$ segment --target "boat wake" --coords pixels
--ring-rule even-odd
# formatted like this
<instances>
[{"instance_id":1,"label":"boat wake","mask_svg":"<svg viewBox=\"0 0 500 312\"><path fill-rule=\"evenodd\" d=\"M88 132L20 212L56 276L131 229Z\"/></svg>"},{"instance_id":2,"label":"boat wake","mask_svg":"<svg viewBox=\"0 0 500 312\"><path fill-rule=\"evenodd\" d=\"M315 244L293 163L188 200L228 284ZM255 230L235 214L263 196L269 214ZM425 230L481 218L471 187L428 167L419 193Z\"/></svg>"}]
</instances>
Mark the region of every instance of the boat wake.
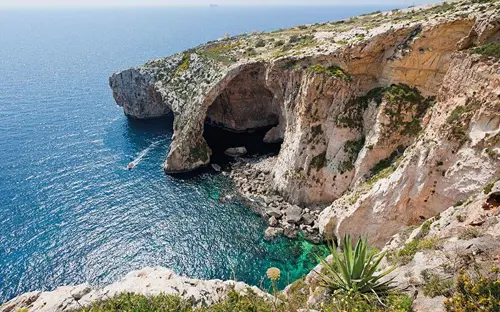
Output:
<instances>
[{"instance_id":1,"label":"boat wake","mask_svg":"<svg viewBox=\"0 0 500 312\"><path fill-rule=\"evenodd\" d=\"M130 170L136 167L147 155L150 151L162 143L165 139L161 139L153 142L146 148L137 154L136 158L131 162L128 164L127 169Z\"/></svg>"}]
</instances>

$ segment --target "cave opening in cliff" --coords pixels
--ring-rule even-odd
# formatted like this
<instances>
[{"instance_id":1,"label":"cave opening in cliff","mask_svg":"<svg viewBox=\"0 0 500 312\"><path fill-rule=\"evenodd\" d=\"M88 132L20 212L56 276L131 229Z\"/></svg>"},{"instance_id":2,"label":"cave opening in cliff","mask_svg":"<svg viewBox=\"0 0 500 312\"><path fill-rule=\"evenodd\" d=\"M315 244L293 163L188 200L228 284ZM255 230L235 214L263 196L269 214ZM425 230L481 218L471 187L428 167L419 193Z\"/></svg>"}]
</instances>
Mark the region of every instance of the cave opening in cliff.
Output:
<instances>
[{"instance_id":1,"label":"cave opening in cliff","mask_svg":"<svg viewBox=\"0 0 500 312\"><path fill-rule=\"evenodd\" d=\"M280 124L281 111L272 92L265 85L265 67L257 65L242 71L228 83L224 90L222 90L208 109L204 129L204 137L212 151L212 163L224 164L234 159L224 153L230 148L246 148L245 156L275 155L279 153L282 140ZM234 154L240 154L239 150Z\"/></svg>"}]
</instances>

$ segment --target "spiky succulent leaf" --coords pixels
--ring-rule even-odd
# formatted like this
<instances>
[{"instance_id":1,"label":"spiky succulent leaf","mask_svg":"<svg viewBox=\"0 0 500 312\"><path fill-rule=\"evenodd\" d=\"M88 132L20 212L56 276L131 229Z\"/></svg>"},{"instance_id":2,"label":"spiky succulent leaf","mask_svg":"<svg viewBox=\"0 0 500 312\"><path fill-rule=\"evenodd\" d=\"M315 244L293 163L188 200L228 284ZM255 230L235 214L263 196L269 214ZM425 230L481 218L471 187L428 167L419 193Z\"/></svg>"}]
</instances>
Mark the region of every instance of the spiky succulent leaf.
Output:
<instances>
[{"instance_id":1,"label":"spiky succulent leaf","mask_svg":"<svg viewBox=\"0 0 500 312\"><path fill-rule=\"evenodd\" d=\"M321 285L334 290L356 291L362 294L373 293L378 295L382 295L394 289L393 283L393 279L385 280L384 278L396 268L394 267L379 273L378 271L379 266L386 253L381 253L377 255L367 252L369 251L367 238L358 238L354 249L352 243L350 236L346 235L343 240L343 251L341 254L333 244L329 246L332 257L331 264L323 259L318 258L323 266L323 272L317 272Z\"/></svg>"}]
</instances>

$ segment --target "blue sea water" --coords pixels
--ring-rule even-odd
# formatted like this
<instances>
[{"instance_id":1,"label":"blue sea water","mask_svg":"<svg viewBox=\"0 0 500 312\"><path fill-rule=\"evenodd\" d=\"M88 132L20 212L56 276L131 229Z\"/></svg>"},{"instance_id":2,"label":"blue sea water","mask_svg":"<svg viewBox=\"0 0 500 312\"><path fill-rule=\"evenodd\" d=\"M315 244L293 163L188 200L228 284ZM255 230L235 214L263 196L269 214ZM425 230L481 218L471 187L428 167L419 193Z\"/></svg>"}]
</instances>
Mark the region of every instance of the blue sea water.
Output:
<instances>
[{"instance_id":1,"label":"blue sea water","mask_svg":"<svg viewBox=\"0 0 500 312\"><path fill-rule=\"evenodd\" d=\"M150 59L165 56L224 35L275 29L300 24L333 20L385 8L375 7L303 7L231 8L96 9L4 10L0 14L0 302L30 290L50 290L59 285L87 282L98 285L115 281L129 271L147 266L161 265L192 277L230 279L233 271L237 279L258 285L269 265L282 268L285 283L298 278L315 264L311 244L283 239L267 243L263 239L264 222L236 199L221 202L219 198L235 194L229 181L221 175L206 173L186 179L164 175L162 168L172 133L167 121L130 121L115 104L108 86L108 76L118 70L142 64ZM138 166L131 172L124 168L134 159Z\"/></svg>"}]
</instances>

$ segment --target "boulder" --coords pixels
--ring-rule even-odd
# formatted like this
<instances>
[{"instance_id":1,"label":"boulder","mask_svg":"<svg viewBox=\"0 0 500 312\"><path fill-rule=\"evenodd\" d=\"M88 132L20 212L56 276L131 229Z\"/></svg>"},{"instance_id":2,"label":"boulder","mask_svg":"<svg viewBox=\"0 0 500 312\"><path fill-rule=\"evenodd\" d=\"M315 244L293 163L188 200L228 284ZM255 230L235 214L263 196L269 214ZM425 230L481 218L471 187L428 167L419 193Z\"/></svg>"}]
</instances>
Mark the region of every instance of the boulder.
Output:
<instances>
[{"instance_id":1,"label":"boulder","mask_svg":"<svg viewBox=\"0 0 500 312\"><path fill-rule=\"evenodd\" d=\"M281 218L283 214L278 208L271 208L266 211L267 215L269 215L271 217L275 217L277 219Z\"/></svg>"},{"instance_id":2,"label":"boulder","mask_svg":"<svg viewBox=\"0 0 500 312\"><path fill-rule=\"evenodd\" d=\"M314 216L307 212L302 215L303 223L307 225L311 225L313 224L315 220Z\"/></svg>"},{"instance_id":3,"label":"boulder","mask_svg":"<svg viewBox=\"0 0 500 312\"><path fill-rule=\"evenodd\" d=\"M273 217L269 218L268 223L269 221L269 225L274 227L274 226L278 225L278 221L277 221L276 217L272 216Z\"/></svg>"},{"instance_id":4,"label":"boulder","mask_svg":"<svg viewBox=\"0 0 500 312\"><path fill-rule=\"evenodd\" d=\"M272 239L284 233L284 230L281 228L273 227L269 227L265 230L264 237L266 239Z\"/></svg>"},{"instance_id":5,"label":"boulder","mask_svg":"<svg viewBox=\"0 0 500 312\"><path fill-rule=\"evenodd\" d=\"M228 148L224 153L229 156L233 157L237 157L242 156L246 154L247 154L247 149L244 147L234 147L232 148Z\"/></svg>"},{"instance_id":6,"label":"boulder","mask_svg":"<svg viewBox=\"0 0 500 312\"><path fill-rule=\"evenodd\" d=\"M293 206L289 206L286 210L285 212L286 216L286 220L288 223L292 223L296 224L297 223L301 220L302 216L301 217L302 211L303 210L299 207L295 205Z\"/></svg>"}]
</instances>

